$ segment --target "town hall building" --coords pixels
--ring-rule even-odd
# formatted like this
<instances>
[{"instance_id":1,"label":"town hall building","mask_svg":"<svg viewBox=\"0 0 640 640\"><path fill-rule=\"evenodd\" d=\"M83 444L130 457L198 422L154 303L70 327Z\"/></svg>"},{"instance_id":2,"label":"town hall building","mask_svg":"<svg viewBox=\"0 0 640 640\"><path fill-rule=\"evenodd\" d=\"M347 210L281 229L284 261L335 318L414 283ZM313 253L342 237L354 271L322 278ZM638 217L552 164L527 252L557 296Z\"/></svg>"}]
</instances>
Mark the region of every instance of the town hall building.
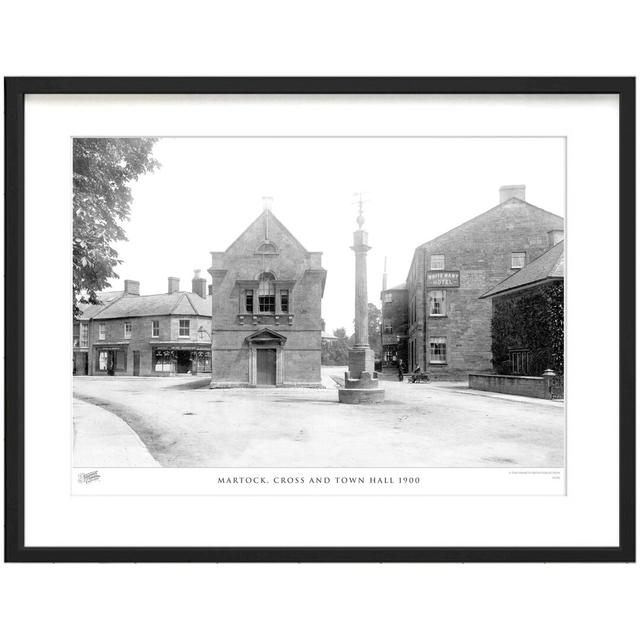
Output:
<instances>
[{"instance_id":1,"label":"town hall building","mask_svg":"<svg viewBox=\"0 0 640 640\"><path fill-rule=\"evenodd\" d=\"M321 263L321 252L308 252L274 215L267 204L261 215L223 252L211 252L212 264L209 272L212 278L212 338L213 342L211 387L302 386L321 387L321 303L327 274Z\"/></svg>"}]
</instances>

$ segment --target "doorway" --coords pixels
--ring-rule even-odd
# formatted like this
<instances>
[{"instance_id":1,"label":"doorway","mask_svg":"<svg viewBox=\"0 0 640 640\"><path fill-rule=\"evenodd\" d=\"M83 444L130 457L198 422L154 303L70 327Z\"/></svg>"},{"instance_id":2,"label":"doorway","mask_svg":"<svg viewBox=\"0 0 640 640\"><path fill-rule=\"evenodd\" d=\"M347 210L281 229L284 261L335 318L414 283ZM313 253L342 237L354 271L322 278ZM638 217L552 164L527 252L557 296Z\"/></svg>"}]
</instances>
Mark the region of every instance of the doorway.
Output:
<instances>
[{"instance_id":1,"label":"doorway","mask_svg":"<svg viewBox=\"0 0 640 640\"><path fill-rule=\"evenodd\" d=\"M139 376L140 374L140 351L134 351L133 354L133 375L135 376Z\"/></svg>"},{"instance_id":2,"label":"doorway","mask_svg":"<svg viewBox=\"0 0 640 640\"><path fill-rule=\"evenodd\" d=\"M88 353L84 352L79 352L74 354L74 366L73 375L88 375Z\"/></svg>"},{"instance_id":3,"label":"doorway","mask_svg":"<svg viewBox=\"0 0 640 640\"><path fill-rule=\"evenodd\" d=\"M191 372L191 364L192 364L190 351L182 350L178 350L176 353L176 374L182 374Z\"/></svg>"},{"instance_id":4,"label":"doorway","mask_svg":"<svg viewBox=\"0 0 640 640\"><path fill-rule=\"evenodd\" d=\"M115 352L111 350L107 352L107 375L111 376L115 376Z\"/></svg>"},{"instance_id":5,"label":"doorway","mask_svg":"<svg viewBox=\"0 0 640 640\"><path fill-rule=\"evenodd\" d=\"M267 386L276 386L276 349L257 349L257 384Z\"/></svg>"}]
</instances>

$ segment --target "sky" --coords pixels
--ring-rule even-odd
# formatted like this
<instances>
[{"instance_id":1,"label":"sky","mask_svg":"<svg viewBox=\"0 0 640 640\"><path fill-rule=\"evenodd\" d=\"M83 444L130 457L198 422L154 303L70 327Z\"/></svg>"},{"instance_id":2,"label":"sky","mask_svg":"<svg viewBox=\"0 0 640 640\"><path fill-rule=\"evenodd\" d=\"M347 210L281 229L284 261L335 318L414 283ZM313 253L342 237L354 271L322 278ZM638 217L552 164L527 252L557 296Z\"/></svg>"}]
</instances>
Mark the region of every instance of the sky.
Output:
<instances>
[{"instance_id":1,"label":"sky","mask_svg":"<svg viewBox=\"0 0 640 640\"><path fill-rule=\"evenodd\" d=\"M123 279L139 280L141 295L165 292L169 275L181 278L181 290L189 290L195 268L209 280L210 251L224 251L261 212L264 195L272 198L272 212L309 251L321 251L323 266L328 272L322 310L328 332L343 326L351 333L354 319L354 253L350 250L357 217L356 193L364 193L364 229L369 232L368 275L368 299L379 306L384 260L386 255L389 287L405 281L415 247L498 205L500 185L526 184L526 201L561 216L565 217L565 146L563 138L331 138L159 138L152 152L162 167L132 184L131 218L124 226L129 240L115 246L123 262L117 270L121 280L110 280L113 289L123 289Z\"/></svg>"}]
</instances>

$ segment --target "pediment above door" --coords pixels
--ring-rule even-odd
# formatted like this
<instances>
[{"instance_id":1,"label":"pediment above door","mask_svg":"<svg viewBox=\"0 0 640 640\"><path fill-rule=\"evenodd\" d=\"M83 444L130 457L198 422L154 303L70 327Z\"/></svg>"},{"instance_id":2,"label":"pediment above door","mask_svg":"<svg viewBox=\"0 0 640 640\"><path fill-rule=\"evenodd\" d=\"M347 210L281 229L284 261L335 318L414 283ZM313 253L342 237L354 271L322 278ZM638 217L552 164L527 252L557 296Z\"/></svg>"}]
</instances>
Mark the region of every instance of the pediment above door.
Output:
<instances>
[{"instance_id":1,"label":"pediment above door","mask_svg":"<svg viewBox=\"0 0 640 640\"><path fill-rule=\"evenodd\" d=\"M253 333L246 337L246 340L250 343L258 344L267 343L275 343L280 345L284 345L287 339L286 337L278 332L268 328L264 328Z\"/></svg>"}]
</instances>

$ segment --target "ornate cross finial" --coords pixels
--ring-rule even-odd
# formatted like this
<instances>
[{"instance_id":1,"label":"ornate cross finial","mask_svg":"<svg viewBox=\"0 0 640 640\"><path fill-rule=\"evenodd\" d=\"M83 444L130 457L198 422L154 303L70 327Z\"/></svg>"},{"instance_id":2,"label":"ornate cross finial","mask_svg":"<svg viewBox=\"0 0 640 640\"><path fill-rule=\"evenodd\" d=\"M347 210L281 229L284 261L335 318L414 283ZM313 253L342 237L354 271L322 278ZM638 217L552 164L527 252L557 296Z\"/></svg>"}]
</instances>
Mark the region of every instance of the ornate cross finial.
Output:
<instances>
[{"instance_id":1,"label":"ornate cross finial","mask_svg":"<svg viewBox=\"0 0 640 640\"><path fill-rule=\"evenodd\" d=\"M262 200L263 202L263 211L271 211L273 202L273 197L269 196L263 196Z\"/></svg>"},{"instance_id":2,"label":"ornate cross finial","mask_svg":"<svg viewBox=\"0 0 640 640\"><path fill-rule=\"evenodd\" d=\"M358 216L356 220L360 230L361 229L365 221L363 214L363 194L360 192L353 194L356 198L356 202L358 206Z\"/></svg>"}]
</instances>

